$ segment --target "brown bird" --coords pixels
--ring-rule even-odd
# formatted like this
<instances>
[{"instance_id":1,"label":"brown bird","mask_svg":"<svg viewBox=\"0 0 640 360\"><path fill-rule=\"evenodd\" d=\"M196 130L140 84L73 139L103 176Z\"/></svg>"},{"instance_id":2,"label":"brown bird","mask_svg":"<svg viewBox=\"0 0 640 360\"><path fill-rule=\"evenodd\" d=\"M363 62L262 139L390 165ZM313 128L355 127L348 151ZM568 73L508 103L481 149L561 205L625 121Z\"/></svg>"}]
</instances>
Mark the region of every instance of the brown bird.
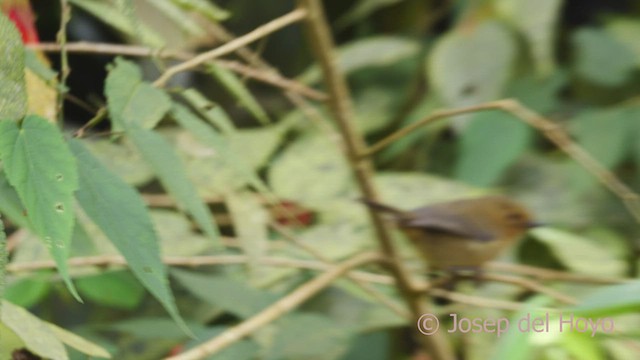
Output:
<instances>
[{"instance_id":1,"label":"brown bird","mask_svg":"<svg viewBox=\"0 0 640 360\"><path fill-rule=\"evenodd\" d=\"M497 257L500 253L518 240L529 228L538 225L532 221L530 213L520 205L502 196L485 196L476 198L434 204L408 211L402 210L365 199L363 202L372 209L390 214L400 228L404 231L427 261L431 269L455 272L462 270L477 270L485 263Z\"/></svg>"}]
</instances>

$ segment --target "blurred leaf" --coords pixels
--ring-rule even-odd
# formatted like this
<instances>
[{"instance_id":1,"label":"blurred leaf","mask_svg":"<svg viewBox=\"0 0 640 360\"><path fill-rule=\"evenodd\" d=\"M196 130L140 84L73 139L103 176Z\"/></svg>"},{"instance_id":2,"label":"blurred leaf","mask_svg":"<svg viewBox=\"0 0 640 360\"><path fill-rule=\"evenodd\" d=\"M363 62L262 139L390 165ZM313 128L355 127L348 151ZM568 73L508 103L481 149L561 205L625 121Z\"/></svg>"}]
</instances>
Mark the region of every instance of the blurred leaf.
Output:
<instances>
[{"instance_id":1,"label":"blurred leaf","mask_svg":"<svg viewBox=\"0 0 640 360\"><path fill-rule=\"evenodd\" d=\"M33 50L29 49L25 49L25 63L26 67L32 71L36 75L43 80L50 84L54 84L57 78L58 73L50 68L48 64Z\"/></svg>"},{"instance_id":2,"label":"blurred leaf","mask_svg":"<svg viewBox=\"0 0 640 360\"><path fill-rule=\"evenodd\" d=\"M376 11L385 7L399 3L404 0L359 0L349 8L349 10L340 17L335 23L335 27L339 29L349 26L364 20L367 17Z\"/></svg>"},{"instance_id":3,"label":"blurred leaf","mask_svg":"<svg viewBox=\"0 0 640 360\"><path fill-rule=\"evenodd\" d=\"M80 188L76 196L83 209L108 237L126 259L129 266L137 278L164 307L174 320L188 332L179 314L167 282L167 273L161 258L157 237L144 203L137 192L117 177L112 174L82 146L79 141L75 140L70 143L72 150L78 159L80 174ZM120 299L126 301L136 299L132 291L132 299ZM110 299L109 304L115 304L116 299ZM113 295L120 296L120 292L112 292ZM87 294L95 296L95 291ZM117 303L123 306L130 303ZM94 299L101 297L97 295Z\"/></svg>"},{"instance_id":4,"label":"blurred leaf","mask_svg":"<svg viewBox=\"0 0 640 360\"><path fill-rule=\"evenodd\" d=\"M567 352L572 359L581 360L604 360L610 358L604 354L601 346L598 342L594 341L589 329L589 332L584 333L575 331L568 331L562 334L560 341L562 346ZM597 319L593 319L595 323Z\"/></svg>"},{"instance_id":5,"label":"blurred leaf","mask_svg":"<svg viewBox=\"0 0 640 360\"><path fill-rule=\"evenodd\" d=\"M619 17L612 17L606 26L607 33L615 39L619 43L623 45L634 54L633 59L635 59L636 66L640 66L640 43L637 38L640 38L640 21L636 19Z\"/></svg>"},{"instance_id":6,"label":"blurred leaf","mask_svg":"<svg viewBox=\"0 0 640 360\"><path fill-rule=\"evenodd\" d=\"M556 26L560 10L564 0L541 0L537 1L519 0L496 0L499 9L510 21L515 26L523 33L529 44L536 67L538 75L549 75L555 68L554 42Z\"/></svg>"},{"instance_id":7,"label":"blurred leaf","mask_svg":"<svg viewBox=\"0 0 640 360\"><path fill-rule=\"evenodd\" d=\"M227 138L233 152L255 170L257 170L266 164L271 156L281 143L283 137L287 128L286 124L269 126L257 128L238 130L228 135Z\"/></svg>"},{"instance_id":8,"label":"blurred leaf","mask_svg":"<svg viewBox=\"0 0 640 360\"><path fill-rule=\"evenodd\" d=\"M254 341L246 339L248 340L239 340L211 356L204 358L207 360L252 360L260 358L261 347ZM208 340L218 336L228 329L228 327L220 326L208 328L197 334L199 338L191 341L185 344L185 349L191 349L203 343Z\"/></svg>"},{"instance_id":9,"label":"blurred leaf","mask_svg":"<svg viewBox=\"0 0 640 360\"><path fill-rule=\"evenodd\" d=\"M42 301L45 296L47 296L51 289L51 274L35 274L35 276L27 277L19 279L9 284L3 298L19 306L26 307L31 307Z\"/></svg>"},{"instance_id":10,"label":"blurred leaf","mask_svg":"<svg viewBox=\"0 0 640 360\"><path fill-rule=\"evenodd\" d=\"M529 126L510 114L500 111L483 111L474 115L473 120L463 131L460 138L460 158L457 163L456 170L456 179L478 186L484 187L494 184L501 176L506 168L519 158L528 147L533 134Z\"/></svg>"},{"instance_id":11,"label":"blurred leaf","mask_svg":"<svg viewBox=\"0 0 640 360\"><path fill-rule=\"evenodd\" d=\"M130 185L136 186L143 185L151 181L154 177L153 171L128 140L124 139L117 143L108 139L88 140L82 139L81 142L108 170Z\"/></svg>"},{"instance_id":12,"label":"blurred leaf","mask_svg":"<svg viewBox=\"0 0 640 360\"><path fill-rule=\"evenodd\" d=\"M351 172L343 155L337 145L323 135L312 135L297 140L288 147L274 161L272 165L268 170L268 178L274 192L284 199L299 201L303 204L312 206L315 204L325 202L333 198L337 198L345 194L351 181Z\"/></svg>"},{"instance_id":13,"label":"blurred leaf","mask_svg":"<svg viewBox=\"0 0 640 360\"><path fill-rule=\"evenodd\" d=\"M7 240L3 221L4 220L0 219L0 301L4 299L6 298L5 294L6 284L6 276L7 272L6 265L8 264L9 254L7 247ZM0 302L0 314L1 312L1 307L2 303ZM1 322L1 316L0 319Z\"/></svg>"},{"instance_id":14,"label":"blurred leaf","mask_svg":"<svg viewBox=\"0 0 640 360\"><path fill-rule=\"evenodd\" d=\"M224 198L233 221L234 232L240 243L244 253L249 257L248 266L252 279L256 279L260 274L258 260L264 256L268 245L268 228L269 214L254 193L245 192L243 193L230 193Z\"/></svg>"},{"instance_id":15,"label":"blurred leaf","mask_svg":"<svg viewBox=\"0 0 640 360\"><path fill-rule=\"evenodd\" d=\"M155 127L169 109L171 102L169 97L162 91L154 87L150 84L142 81L142 75L139 68L131 62L120 58L116 58L115 65L111 67L105 83L105 94L107 98L109 114L114 126L119 131L135 125L150 129Z\"/></svg>"},{"instance_id":16,"label":"blurred leaf","mask_svg":"<svg viewBox=\"0 0 640 360\"><path fill-rule=\"evenodd\" d=\"M54 333L57 338L67 345L87 355L96 357L107 358L111 358L111 355L103 348L81 337L63 329L53 324L48 324L50 330Z\"/></svg>"},{"instance_id":17,"label":"blurred leaf","mask_svg":"<svg viewBox=\"0 0 640 360\"><path fill-rule=\"evenodd\" d=\"M265 291L254 288L243 282L224 276L216 274L198 274L182 270L172 269L171 273L181 285L198 298L242 318L247 318L254 315L265 308L276 300L276 296Z\"/></svg>"},{"instance_id":18,"label":"blurred leaf","mask_svg":"<svg viewBox=\"0 0 640 360\"><path fill-rule=\"evenodd\" d=\"M11 329L25 344L28 350L47 359L58 360L67 360L68 356L65 348L63 344L54 334L48 324L42 321L23 308L17 306L7 301L2 301L2 316L0 316L4 325Z\"/></svg>"},{"instance_id":19,"label":"blurred leaf","mask_svg":"<svg viewBox=\"0 0 640 360\"><path fill-rule=\"evenodd\" d=\"M313 249L327 258L334 260L345 259L352 255L363 252L371 242L371 233L368 227L343 221L342 222L326 223L314 226L298 234L298 239L308 247Z\"/></svg>"},{"instance_id":20,"label":"blurred leaf","mask_svg":"<svg viewBox=\"0 0 640 360\"><path fill-rule=\"evenodd\" d=\"M511 83L508 90L508 94L521 102L525 106L541 114L545 114L557 108L562 103L559 94L560 90L567 84L568 77L566 73L562 71L556 71L548 76L541 78L537 76L520 76Z\"/></svg>"},{"instance_id":21,"label":"blurred leaf","mask_svg":"<svg viewBox=\"0 0 640 360\"><path fill-rule=\"evenodd\" d=\"M334 359L338 358L348 350L348 342L351 335L350 331L344 327L338 326L326 316L313 314L293 313L284 317L277 322L277 332L268 353L264 358L268 360L311 359L319 360L326 359Z\"/></svg>"},{"instance_id":22,"label":"blurred leaf","mask_svg":"<svg viewBox=\"0 0 640 360\"><path fill-rule=\"evenodd\" d=\"M141 340L166 339L181 339L185 337L184 333L181 331L177 331L174 320L167 318L155 318L145 317L143 318L134 318L116 322L105 326L105 329L111 330L132 335ZM197 336L204 331L203 325L192 323L187 324Z\"/></svg>"},{"instance_id":23,"label":"blurred leaf","mask_svg":"<svg viewBox=\"0 0 640 360\"><path fill-rule=\"evenodd\" d=\"M567 232L557 229L544 227L534 229L530 232L535 239L545 244L559 261L569 269L580 273L598 276L620 276L625 273L626 269L625 259L618 256L595 241Z\"/></svg>"},{"instance_id":24,"label":"blurred leaf","mask_svg":"<svg viewBox=\"0 0 640 360\"><path fill-rule=\"evenodd\" d=\"M626 108L612 108L604 110L586 111L573 118L572 125L572 132L581 146L603 165L608 168L612 168L619 164L624 158L626 154L630 149L632 138L634 122L629 116L629 113ZM576 182L577 190L583 190L595 182L595 178L580 166L575 163L576 173Z\"/></svg>"},{"instance_id":25,"label":"blurred leaf","mask_svg":"<svg viewBox=\"0 0 640 360\"><path fill-rule=\"evenodd\" d=\"M384 331L380 331L376 332L360 334L352 341L346 354L339 359L343 360L386 360L392 357L392 341L390 332Z\"/></svg>"},{"instance_id":26,"label":"blurred leaf","mask_svg":"<svg viewBox=\"0 0 640 360\"><path fill-rule=\"evenodd\" d=\"M132 310L141 303L144 297L144 290L131 274L125 271L119 271L117 272L107 272L91 276L79 278L76 280L79 291L87 298L100 305L128 310ZM173 299L162 298L156 295L161 303L165 304ZM164 305L171 308L174 305ZM150 281L144 280L148 283ZM169 310L170 313L173 309Z\"/></svg>"},{"instance_id":27,"label":"blurred leaf","mask_svg":"<svg viewBox=\"0 0 640 360\"><path fill-rule=\"evenodd\" d=\"M174 24L183 32L192 37L196 37L205 35L205 31L190 15L183 11L182 7L179 6L179 2L175 0L147 0L148 4L154 7L165 17L170 20L172 24Z\"/></svg>"},{"instance_id":28,"label":"blurred leaf","mask_svg":"<svg viewBox=\"0 0 640 360\"><path fill-rule=\"evenodd\" d=\"M597 84L605 86L618 86L630 79L631 72L635 69L637 62L632 51L625 46L606 32L602 30L589 28L584 28L575 32L572 37L572 42L575 49L575 68L577 73L582 77Z\"/></svg>"},{"instance_id":29,"label":"blurred leaf","mask_svg":"<svg viewBox=\"0 0 640 360\"><path fill-rule=\"evenodd\" d=\"M501 95L503 87L511 74L512 65L516 55L516 49L512 37L499 23L489 21L481 24L471 29L457 29L441 37L432 51L427 63L428 76L432 84L447 105L453 107L459 107L472 105L496 99Z\"/></svg>"},{"instance_id":30,"label":"blurred leaf","mask_svg":"<svg viewBox=\"0 0 640 360\"><path fill-rule=\"evenodd\" d=\"M0 171L0 212L15 224L22 228L28 228L28 221L25 213L24 212L24 208L18 195L14 188L10 185L8 180L4 171Z\"/></svg>"},{"instance_id":31,"label":"blurred leaf","mask_svg":"<svg viewBox=\"0 0 640 360\"><path fill-rule=\"evenodd\" d=\"M209 73L221 83L223 87L232 94L241 105L245 108L263 125L268 124L271 122L267 114L259 103L251 93L246 86L234 73L229 70L216 65L212 63L207 66Z\"/></svg>"},{"instance_id":32,"label":"blurred leaf","mask_svg":"<svg viewBox=\"0 0 640 360\"><path fill-rule=\"evenodd\" d=\"M12 352L16 349L24 348L26 346L24 342L8 327L1 322L0 323L0 358L5 359L11 359L12 356Z\"/></svg>"},{"instance_id":33,"label":"blurred leaf","mask_svg":"<svg viewBox=\"0 0 640 360\"><path fill-rule=\"evenodd\" d=\"M146 44L155 48L160 48L165 46L165 41L151 29L138 21L132 22L131 18L136 14L128 13L118 6L114 6L114 2L110 1L96 0L69 0L70 3L84 10L98 19L107 25L133 38L138 38ZM119 3L127 4L131 4L131 2L128 1Z\"/></svg>"},{"instance_id":34,"label":"blurred leaf","mask_svg":"<svg viewBox=\"0 0 640 360\"><path fill-rule=\"evenodd\" d=\"M369 67L379 67L388 66L411 57L417 56L420 49L419 43L413 40L406 38L394 36L375 36L355 41L343 46L338 49L337 58L337 66L342 73L347 74ZM315 83L321 80L321 73L318 65L313 65L304 72L299 78L302 82L309 83Z\"/></svg>"},{"instance_id":35,"label":"blurred leaf","mask_svg":"<svg viewBox=\"0 0 640 360\"><path fill-rule=\"evenodd\" d=\"M214 4L212 1L202 0L171 0L178 6L179 6L186 10L193 11L208 18L210 20L216 22L221 21L227 19L230 15L230 13Z\"/></svg>"},{"instance_id":36,"label":"blurred leaf","mask_svg":"<svg viewBox=\"0 0 640 360\"><path fill-rule=\"evenodd\" d=\"M640 311L640 281L636 281L603 287L595 291L590 295L586 297L576 306L571 310L576 313L588 315L593 317L600 316L612 316L618 314L628 313Z\"/></svg>"},{"instance_id":37,"label":"blurred leaf","mask_svg":"<svg viewBox=\"0 0 640 360\"><path fill-rule=\"evenodd\" d=\"M0 66L0 120L17 120L21 118L25 115L27 108L27 97L25 79L25 56L20 34L11 20L4 15L4 13L0 13L0 53L2 57L2 66Z\"/></svg>"},{"instance_id":38,"label":"blurred leaf","mask_svg":"<svg viewBox=\"0 0 640 360\"><path fill-rule=\"evenodd\" d=\"M61 275L71 293L79 300L80 299L70 279L67 266L68 253L75 219L73 208L73 194L78 186L78 178L76 162L63 138L59 128L37 116L27 116L20 125L11 121L0 121L0 154L9 183L15 188L27 211L31 228L44 242L54 259Z\"/></svg>"},{"instance_id":39,"label":"blurred leaf","mask_svg":"<svg viewBox=\"0 0 640 360\"><path fill-rule=\"evenodd\" d=\"M199 197L193 186L186 176L183 165L180 159L167 142L159 135L151 131L140 128L132 128L128 133L132 140L143 156L150 164L158 175L160 181L172 195L177 202L180 208L184 209L189 212L204 233L217 243L219 242L219 236L218 231L213 221L213 217L208 208Z\"/></svg>"},{"instance_id":40,"label":"blurred leaf","mask_svg":"<svg viewBox=\"0 0 640 360\"><path fill-rule=\"evenodd\" d=\"M387 89L380 87L370 87L360 92L355 101L355 105L356 121L359 127L363 132L367 133L379 130L386 125L393 119L395 100L395 94Z\"/></svg>"}]
</instances>

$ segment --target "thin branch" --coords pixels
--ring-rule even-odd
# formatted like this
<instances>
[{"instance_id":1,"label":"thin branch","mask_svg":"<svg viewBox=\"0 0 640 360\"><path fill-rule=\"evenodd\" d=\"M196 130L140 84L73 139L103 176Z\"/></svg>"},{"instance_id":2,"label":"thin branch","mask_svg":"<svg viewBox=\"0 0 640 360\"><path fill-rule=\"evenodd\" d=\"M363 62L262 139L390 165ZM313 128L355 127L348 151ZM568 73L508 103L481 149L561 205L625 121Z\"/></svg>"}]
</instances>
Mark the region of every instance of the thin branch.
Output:
<instances>
[{"instance_id":1,"label":"thin branch","mask_svg":"<svg viewBox=\"0 0 640 360\"><path fill-rule=\"evenodd\" d=\"M163 263L170 266L187 267L193 267L236 264L244 264L248 262L248 257L245 255L217 255L213 256L167 256L162 259ZM288 267L320 271L326 271L334 266L317 261L305 260L282 257L261 257L257 261L263 265L279 267ZM128 263L124 257L117 255L100 255L98 256L81 257L69 258L68 263L69 267L112 267L116 266L127 267ZM52 260L40 260L35 261L11 263L7 265L7 271L16 274L41 270L56 269L56 263ZM359 281L364 281L386 285L394 285L393 279L386 275L372 273L361 271L355 271L348 274Z\"/></svg>"},{"instance_id":2,"label":"thin branch","mask_svg":"<svg viewBox=\"0 0 640 360\"><path fill-rule=\"evenodd\" d=\"M216 337L207 341L200 345L181 354L167 358L167 360L191 360L202 359L214 354L232 344L247 336L266 325L289 312L312 297L320 291L329 286L338 278L348 272L352 269L372 262L381 261L382 255L369 253L363 254L346 261L318 276L312 280L302 285L261 312L239 324L225 331Z\"/></svg>"},{"instance_id":3,"label":"thin branch","mask_svg":"<svg viewBox=\"0 0 640 360\"><path fill-rule=\"evenodd\" d=\"M193 58L198 55L191 53L174 51L163 49L154 49L142 46L101 43L83 42L76 42L74 43L68 43L65 48L68 53L80 53L97 54L118 55L134 57L151 57L169 59L176 59L185 61ZM250 78L258 80L285 90L300 94L310 99L321 101L326 100L327 96L322 92L314 89L294 80L284 77L278 73L271 71L266 71L249 66L236 61L220 60L212 60L215 64ZM57 52L61 51L61 46L56 43L38 43L25 45L31 49L50 52Z\"/></svg>"},{"instance_id":4,"label":"thin branch","mask_svg":"<svg viewBox=\"0 0 640 360\"><path fill-rule=\"evenodd\" d=\"M67 79L70 73L70 70L66 48L67 38L67 25L70 20L71 13L71 9L67 0L61 0L60 3L61 10L60 19L60 27L57 34L57 41L60 45L61 50L60 53L61 68L59 81L61 89L64 89L66 84ZM57 106L58 122L62 125L64 117L64 98L63 94L64 90L60 90L58 95Z\"/></svg>"},{"instance_id":5,"label":"thin branch","mask_svg":"<svg viewBox=\"0 0 640 360\"><path fill-rule=\"evenodd\" d=\"M308 13L306 24L309 43L321 68L329 95L329 106L336 121L344 142L346 155L361 192L367 198L376 200L377 196L373 182L373 167L370 161L358 157L366 145L363 138L354 125L353 112L350 94L345 80L338 70L334 53L334 46L330 30L327 25L321 2L317 0L297 0L298 8L305 9ZM415 292L408 273L399 260L397 252L393 244L389 227L382 215L372 210L368 210L374 226L381 249L389 260L389 268L397 282L399 288L415 320L429 311L420 293ZM436 360L454 360L454 354L450 343L439 333L432 336L422 336L418 338L427 352Z\"/></svg>"},{"instance_id":6,"label":"thin branch","mask_svg":"<svg viewBox=\"0 0 640 360\"><path fill-rule=\"evenodd\" d=\"M493 262L487 264L487 268L494 270L520 274L534 277L540 280L547 281L563 281L577 283L600 284L606 285L613 284L618 284L630 281L630 279L623 279L619 278L595 276L565 272L556 270L541 268L519 264L514 264Z\"/></svg>"},{"instance_id":7,"label":"thin branch","mask_svg":"<svg viewBox=\"0 0 640 360\"><path fill-rule=\"evenodd\" d=\"M438 119L468 113L491 110L500 110L510 113L531 126L541 131L543 135L595 177L600 183L622 200L630 214L640 224L640 196L623 183L610 171L596 160L585 150L573 141L567 133L556 124L522 105L518 101L511 99L506 99L464 108L449 110L440 110L423 119L397 131L359 153L359 158L366 159L395 141L424 126Z\"/></svg>"},{"instance_id":8,"label":"thin branch","mask_svg":"<svg viewBox=\"0 0 640 360\"><path fill-rule=\"evenodd\" d=\"M306 11L302 9L295 9L287 14L275 19L236 39L212 50L204 53L184 62L168 68L154 83L155 86L160 87L164 86L169 79L178 73L194 68L205 62L209 61L221 56L232 52L244 46L305 18L307 15Z\"/></svg>"}]
</instances>

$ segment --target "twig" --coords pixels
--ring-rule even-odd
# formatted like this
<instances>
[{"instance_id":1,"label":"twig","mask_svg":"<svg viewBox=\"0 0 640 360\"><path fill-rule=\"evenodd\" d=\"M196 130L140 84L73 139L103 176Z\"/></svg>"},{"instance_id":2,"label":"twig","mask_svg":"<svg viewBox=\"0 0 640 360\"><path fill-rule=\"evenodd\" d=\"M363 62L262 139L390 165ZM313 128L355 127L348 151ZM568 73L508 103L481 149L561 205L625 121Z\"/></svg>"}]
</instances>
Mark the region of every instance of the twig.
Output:
<instances>
[{"instance_id":1,"label":"twig","mask_svg":"<svg viewBox=\"0 0 640 360\"><path fill-rule=\"evenodd\" d=\"M492 299L443 290L444 289L431 289L431 294L440 298L445 298L456 303L479 307L512 311L519 311L526 307L522 303L502 300ZM557 311L557 310L550 308L544 308L538 310L548 312Z\"/></svg>"},{"instance_id":2,"label":"twig","mask_svg":"<svg viewBox=\"0 0 640 360\"><path fill-rule=\"evenodd\" d=\"M60 89L64 89L68 77L70 72L66 48L67 36L67 32L66 28L71 16L71 9L67 0L61 0L60 3L61 10L60 21L60 27L57 34L57 41L60 45L60 56L61 66L59 84L60 82ZM63 90L59 91L57 105L58 122L62 125L64 118L64 101Z\"/></svg>"},{"instance_id":3,"label":"twig","mask_svg":"<svg viewBox=\"0 0 640 360\"><path fill-rule=\"evenodd\" d=\"M361 192L367 198L373 199L377 198L372 179L373 171L371 162L367 159L360 159L359 155L365 147L364 139L357 131L353 123L351 98L345 80L340 74L335 62L333 42L321 4L318 0L297 0L298 7L305 9L308 13L306 24L308 32L308 43L312 45L315 56L320 65L329 94L329 105L344 140L346 155L357 180ZM393 244L389 229L381 214L374 211L369 211L381 249L388 259L390 264L389 268L397 282L398 286L410 309L412 317L416 320L425 313L429 312L419 293L415 292L408 274L400 262ZM419 337L425 350L436 360L450 360L455 359L449 341L437 334L428 337L424 336Z\"/></svg>"},{"instance_id":4,"label":"twig","mask_svg":"<svg viewBox=\"0 0 640 360\"><path fill-rule=\"evenodd\" d=\"M487 268L498 271L502 271L535 277L540 280L555 281L565 281L577 283L602 284L617 284L626 282L631 280L626 279L607 277L597 277L588 275L572 273L549 269L541 268L519 264L513 264L493 262L487 264Z\"/></svg>"},{"instance_id":5,"label":"twig","mask_svg":"<svg viewBox=\"0 0 640 360\"><path fill-rule=\"evenodd\" d=\"M236 264L243 264L248 261L248 257L244 255L216 255L214 256L167 256L162 259L163 263L170 266L189 267ZM330 269L332 265L325 264L321 262L281 257L261 257L257 261L267 266L286 267L323 271ZM125 258L118 255L98 255L100 256L78 257L69 259L68 264L71 267L89 267L93 266L104 267L120 266L124 267L129 266ZM19 273L50 269L55 269L56 266L53 260L34 261L11 263L7 265L7 272ZM358 280L387 285L394 285L393 279L386 275L372 273L361 271L354 271L349 274Z\"/></svg>"},{"instance_id":6,"label":"twig","mask_svg":"<svg viewBox=\"0 0 640 360\"><path fill-rule=\"evenodd\" d=\"M305 10L301 9L295 9L287 14L275 19L236 39L212 50L204 53L184 62L168 68L154 83L155 86L161 87L165 85L168 80L176 74L196 67L203 63L232 52L239 48L264 37L284 27L288 26L305 18L307 14Z\"/></svg>"},{"instance_id":7,"label":"twig","mask_svg":"<svg viewBox=\"0 0 640 360\"><path fill-rule=\"evenodd\" d=\"M196 54L185 52L180 52L163 49L154 49L142 46L101 43L83 42L67 43L65 48L68 53L79 53L98 54L119 55L135 57L152 57L168 59L176 59L185 61L194 58ZM322 92L309 87L297 81L286 78L278 73L271 71L265 71L248 66L236 61L220 60L212 61L219 66L236 72L244 76L264 82L294 93L298 93L310 99L321 101L326 100L326 95ZM26 46L32 49L50 52L57 52L61 51L61 45L54 43L27 44Z\"/></svg>"},{"instance_id":8,"label":"twig","mask_svg":"<svg viewBox=\"0 0 640 360\"><path fill-rule=\"evenodd\" d=\"M500 274L481 273L481 279L517 285L527 289L538 293L547 295L552 298L564 303L574 305L578 303L577 299L551 288L545 286L537 282L530 279Z\"/></svg>"},{"instance_id":9,"label":"twig","mask_svg":"<svg viewBox=\"0 0 640 360\"><path fill-rule=\"evenodd\" d=\"M640 224L640 196L623 183L610 171L596 160L585 150L574 142L567 133L554 123L522 105L518 101L511 99L506 99L464 108L449 110L440 110L423 119L397 131L359 153L359 158L365 159L406 135L427 124L439 119L456 115L474 112L492 110L500 110L510 113L531 126L537 129L560 149L568 155L595 177L600 183L622 200L630 214Z\"/></svg>"},{"instance_id":10,"label":"twig","mask_svg":"<svg viewBox=\"0 0 640 360\"><path fill-rule=\"evenodd\" d=\"M224 348L245 337L271 322L295 308L328 286L338 278L354 268L373 262L382 260L382 255L372 253L360 255L344 262L320 275L314 279L302 285L261 312L239 324L225 331L216 337L207 341L200 345L181 354L167 358L167 360L192 360L201 359L216 353Z\"/></svg>"}]
</instances>

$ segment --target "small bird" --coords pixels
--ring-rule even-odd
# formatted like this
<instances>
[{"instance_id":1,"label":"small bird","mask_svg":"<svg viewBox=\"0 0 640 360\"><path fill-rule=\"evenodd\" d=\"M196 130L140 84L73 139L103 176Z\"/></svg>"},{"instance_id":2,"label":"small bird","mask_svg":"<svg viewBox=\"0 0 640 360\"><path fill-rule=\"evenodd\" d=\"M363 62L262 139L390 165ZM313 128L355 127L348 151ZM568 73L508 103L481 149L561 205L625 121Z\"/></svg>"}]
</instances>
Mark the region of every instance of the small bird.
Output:
<instances>
[{"instance_id":1,"label":"small bird","mask_svg":"<svg viewBox=\"0 0 640 360\"><path fill-rule=\"evenodd\" d=\"M537 225L527 210L520 205L503 196L492 195L477 198L438 203L406 211L365 199L361 201L374 210L389 213L397 224L407 235L427 261L431 270L440 270L454 273L464 270L478 271L482 265L496 257L525 234L528 229Z\"/></svg>"}]
</instances>

